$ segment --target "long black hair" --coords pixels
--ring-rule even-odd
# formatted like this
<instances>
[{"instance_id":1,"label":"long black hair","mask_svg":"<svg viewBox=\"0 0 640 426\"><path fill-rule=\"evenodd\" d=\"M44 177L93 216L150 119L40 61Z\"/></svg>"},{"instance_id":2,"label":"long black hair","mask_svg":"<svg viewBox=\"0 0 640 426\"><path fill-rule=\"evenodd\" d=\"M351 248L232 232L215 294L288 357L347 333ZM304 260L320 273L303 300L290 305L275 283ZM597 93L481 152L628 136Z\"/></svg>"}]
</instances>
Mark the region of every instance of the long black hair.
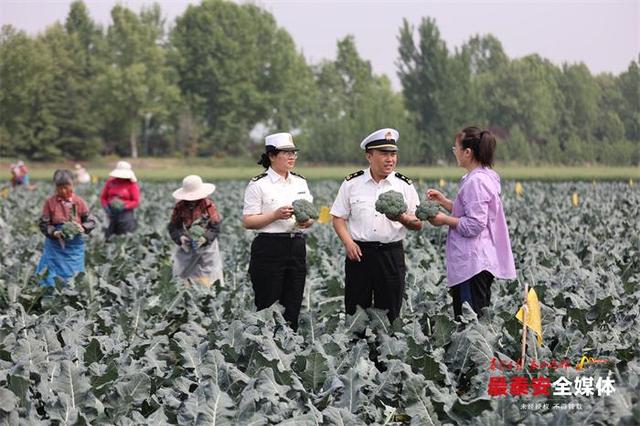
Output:
<instances>
[{"instance_id":1,"label":"long black hair","mask_svg":"<svg viewBox=\"0 0 640 426\"><path fill-rule=\"evenodd\" d=\"M465 128L460 132L456 136L459 141L462 148L465 149L469 148L472 150L474 158L483 166L488 167L492 167L494 162L494 158L496 147L496 140L494 135L488 130L484 130L476 126L471 126Z\"/></svg>"}]
</instances>

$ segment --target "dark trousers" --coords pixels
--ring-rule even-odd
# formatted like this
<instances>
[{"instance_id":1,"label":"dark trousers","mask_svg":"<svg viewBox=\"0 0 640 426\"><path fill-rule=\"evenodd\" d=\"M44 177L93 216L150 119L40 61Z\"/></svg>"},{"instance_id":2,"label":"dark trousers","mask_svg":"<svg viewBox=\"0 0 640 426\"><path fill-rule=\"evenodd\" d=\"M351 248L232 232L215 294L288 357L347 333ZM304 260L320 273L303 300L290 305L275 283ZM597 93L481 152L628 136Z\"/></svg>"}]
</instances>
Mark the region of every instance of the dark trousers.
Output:
<instances>
[{"instance_id":1,"label":"dark trousers","mask_svg":"<svg viewBox=\"0 0 640 426\"><path fill-rule=\"evenodd\" d=\"M255 305L258 310L265 309L277 302L285 307L284 317L295 331L298 327L298 319L302 302L306 276L306 250L305 239L299 235L294 238L279 235L259 234L251 244L251 256L249 266L249 272L255 295Z\"/></svg>"},{"instance_id":2,"label":"dark trousers","mask_svg":"<svg viewBox=\"0 0 640 426\"><path fill-rule=\"evenodd\" d=\"M109 239L108 238L112 235L120 235L133 232L137 229L137 222L135 218L134 211L130 209L117 212L113 212L109 217L109 224L105 231L105 238Z\"/></svg>"},{"instance_id":3,"label":"dark trousers","mask_svg":"<svg viewBox=\"0 0 640 426\"><path fill-rule=\"evenodd\" d=\"M345 310L348 315L355 314L357 304L365 309L371 307L373 298L373 307L380 309L387 310L388 319L392 322L399 316L403 300L406 268L402 241L388 244L365 242L356 242L361 249L363 255L359 263L346 258L345 265Z\"/></svg>"},{"instance_id":4,"label":"dark trousers","mask_svg":"<svg viewBox=\"0 0 640 426\"><path fill-rule=\"evenodd\" d=\"M489 271L482 271L468 280L454 286L450 288L449 292L453 299L454 314L457 319L462 313L462 304L466 301L478 316L482 315L481 309L490 305L491 293L491 285L495 277Z\"/></svg>"}]
</instances>

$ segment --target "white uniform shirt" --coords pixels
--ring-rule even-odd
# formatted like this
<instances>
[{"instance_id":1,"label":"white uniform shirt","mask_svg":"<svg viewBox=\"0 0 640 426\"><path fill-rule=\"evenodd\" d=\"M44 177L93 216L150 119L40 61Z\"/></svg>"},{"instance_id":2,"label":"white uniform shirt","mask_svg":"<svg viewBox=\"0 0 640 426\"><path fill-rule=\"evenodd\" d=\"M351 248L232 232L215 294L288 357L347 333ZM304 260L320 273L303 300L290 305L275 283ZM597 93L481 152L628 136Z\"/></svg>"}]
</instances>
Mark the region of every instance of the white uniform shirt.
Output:
<instances>
[{"instance_id":1,"label":"white uniform shirt","mask_svg":"<svg viewBox=\"0 0 640 426\"><path fill-rule=\"evenodd\" d=\"M291 205L296 199L305 199L313 203L313 198L309 190L307 183L305 179L290 173L286 179L281 176L270 167L266 172L266 176L251 181L245 190L244 201L243 215L259 214L272 212L286 205ZM294 232L301 232L302 230L298 228L294 216L286 220L277 220L262 228L258 229L259 232L271 233Z\"/></svg>"},{"instance_id":2,"label":"white uniform shirt","mask_svg":"<svg viewBox=\"0 0 640 426\"><path fill-rule=\"evenodd\" d=\"M375 203L379 195L390 190L394 190L402 193L408 208L407 213L414 214L419 201L419 196L414 186L396 176L395 172L376 183L371 176L370 169L366 169L363 174L344 181L341 186L330 212L334 216L342 218L347 220L349 232L353 240L357 241L390 243L402 240L406 234L406 228L399 222L389 220L385 215L375 211Z\"/></svg>"}]
</instances>

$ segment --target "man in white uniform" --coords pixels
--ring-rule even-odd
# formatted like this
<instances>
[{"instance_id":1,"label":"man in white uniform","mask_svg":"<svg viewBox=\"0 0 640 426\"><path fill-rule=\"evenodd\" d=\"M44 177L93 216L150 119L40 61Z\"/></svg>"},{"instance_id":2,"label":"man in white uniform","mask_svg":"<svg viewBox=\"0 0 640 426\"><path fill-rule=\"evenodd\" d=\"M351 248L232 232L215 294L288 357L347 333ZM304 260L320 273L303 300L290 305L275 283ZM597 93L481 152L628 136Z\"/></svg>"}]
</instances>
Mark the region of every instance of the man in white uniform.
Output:
<instances>
[{"instance_id":1,"label":"man in white uniform","mask_svg":"<svg viewBox=\"0 0 640 426\"><path fill-rule=\"evenodd\" d=\"M376 130L360 143L370 167L348 175L341 186L331 209L332 221L335 230L344 245L346 253L345 268L345 308L347 314L354 315L357 305L366 309L372 305L376 308L388 310L388 319L393 322L399 315L403 299L406 271L402 241L407 229L418 230L422 229L422 222L415 217L415 211L420 200L411 180L396 172L399 132L393 128ZM390 190L394 190L403 194L408 210L398 217L390 218L375 210L375 203L379 195Z\"/></svg>"},{"instance_id":2,"label":"man in white uniform","mask_svg":"<svg viewBox=\"0 0 640 426\"><path fill-rule=\"evenodd\" d=\"M306 276L306 248L304 231L315 222L311 219L301 224L294 220L292 203L297 199L313 200L305 178L291 171L295 165L297 150L289 133L278 133L265 137L265 152L258 163L265 167L265 172L252 178L245 191L243 214L243 226L247 229L255 229L259 233L252 243L249 271L255 295L255 304L258 310L264 309L279 301L285 308L284 317L295 331L298 326L298 318L302 301Z\"/></svg>"}]
</instances>

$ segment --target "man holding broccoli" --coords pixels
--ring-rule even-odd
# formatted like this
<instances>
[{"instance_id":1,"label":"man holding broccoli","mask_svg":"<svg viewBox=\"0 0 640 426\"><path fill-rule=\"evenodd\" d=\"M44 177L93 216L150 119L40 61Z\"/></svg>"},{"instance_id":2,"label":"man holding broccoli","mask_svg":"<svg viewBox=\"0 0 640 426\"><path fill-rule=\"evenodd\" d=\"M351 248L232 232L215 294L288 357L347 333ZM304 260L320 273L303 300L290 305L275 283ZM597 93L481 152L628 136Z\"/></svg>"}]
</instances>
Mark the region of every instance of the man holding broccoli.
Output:
<instances>
[{"instance_id":1,"label":"man holding broccoli","mask_svg":"<svg viewBox=\"0 0 640 426\"><path fill-rule=\"evenodd\" d=\"M406 271L402 241L407 230L421 230L422 222L415 217L415 210L420 200L411 180L396 172L399 132L394 129L385 128L375 131L364 139L360 145L369 164L369 168L351 174L343 181L331 210L333 226L344 245L346 253L345 268L345 309L347 314L354 315L357 304L364 308L374 307L387 310L389 320L393 322L399 315L403 299Z\"/></svg>"}]
</instances>

